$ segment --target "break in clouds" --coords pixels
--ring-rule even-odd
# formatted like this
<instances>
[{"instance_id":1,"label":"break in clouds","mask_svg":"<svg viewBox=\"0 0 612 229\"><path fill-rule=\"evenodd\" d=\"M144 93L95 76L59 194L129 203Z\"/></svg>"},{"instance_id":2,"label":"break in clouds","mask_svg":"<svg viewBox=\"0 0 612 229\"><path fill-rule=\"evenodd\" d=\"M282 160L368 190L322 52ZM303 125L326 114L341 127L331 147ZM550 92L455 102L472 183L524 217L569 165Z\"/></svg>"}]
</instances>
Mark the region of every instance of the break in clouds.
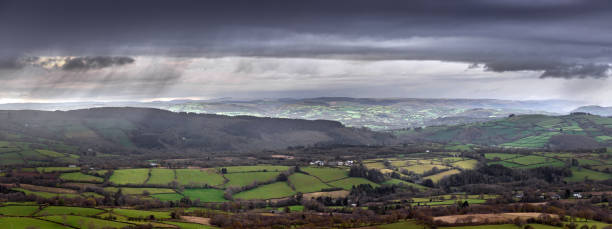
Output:
<instances>
[{"instance_id":1,"label":"break in clouds","mask_svg":"<svg viewBox=\"0 0 612 229\"><path fill-rule=\"evenodd\" d=\"M604 0L550 0L380 1L353 0L349 1L178 1L64 1L0 1L0 80L11 87L0 92L1 99L59 99L68 97L86 99L142 99L184 97L307 97L330 96L385 97L476 97L526 99L578 99L596 103L611 103L601 97L609 95L612 55L612 2Z\"/></svg>"}]
</instances>

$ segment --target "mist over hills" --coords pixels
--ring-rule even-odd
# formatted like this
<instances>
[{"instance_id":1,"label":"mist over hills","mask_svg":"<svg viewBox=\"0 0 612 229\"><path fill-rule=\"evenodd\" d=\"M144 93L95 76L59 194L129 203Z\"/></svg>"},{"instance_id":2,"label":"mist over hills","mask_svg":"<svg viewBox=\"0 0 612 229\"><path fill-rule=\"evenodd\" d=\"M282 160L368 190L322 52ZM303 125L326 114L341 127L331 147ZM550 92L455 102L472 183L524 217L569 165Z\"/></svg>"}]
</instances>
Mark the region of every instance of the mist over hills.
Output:
<instances>
[{"instance_id":1,"label":"mist over hills","mask_svg":"<svg viewBox=\"0 0 612 229\"><path fill-rule=\"evenodd\" d=\"M605 116L612 116L612 107L605 107L593 105L589 105L591 106L583 106L576 109L571 112L583 112L592 114L596 115Z\"/></svg>"},{"instance_id":2,"label":"mist over hills","mask_svg":"<svg viewBox=\"0 0 612 229\"><path fill-rule=\"evenodd\" d=\"M93 102L0 104L0 110L20 110L24 109L39 110L69 110L102 107L142 107L155 108L179 112L188 112L214 114L234 116L244 115L260 117L267 117L314 120L320 119L338 121L347 126L356 127L367 127L374 130L388 130L422 126L443 125L449 125L487 121L506 117L511 114L544 114L551 115L566 114L576 107L584 104L577 102L561 100L519 101L487 99L441 99L395 98L382 99L370 98L322 97L318 98L292 99L293 98L278 99L244 100L227 98L212 100L184 100L141 102Z\"/></svg>"},{"instance_id":3,"label":"mist over hills","mask_svg":"<svg viewBox=\"0 0 612 229\"><path fill-rule=\"evenodd\" d=\"M79 147L83 149L93 148L105 152L134 150L139 149L162 150L177 150L192 149L204 152L209 151L256 151L268 149L282 149L291 146L301 146L335 144L375 145L382 144L392 138L390 134L374 132L365 129L344 127L340 122L321 120L300 120L239 116L233 117L208 114L179 113L149 108L93 108L70 111L0 111L0 139L9 141L32 142L51 145L62 144Z\"/></svg>"}]
</instances>

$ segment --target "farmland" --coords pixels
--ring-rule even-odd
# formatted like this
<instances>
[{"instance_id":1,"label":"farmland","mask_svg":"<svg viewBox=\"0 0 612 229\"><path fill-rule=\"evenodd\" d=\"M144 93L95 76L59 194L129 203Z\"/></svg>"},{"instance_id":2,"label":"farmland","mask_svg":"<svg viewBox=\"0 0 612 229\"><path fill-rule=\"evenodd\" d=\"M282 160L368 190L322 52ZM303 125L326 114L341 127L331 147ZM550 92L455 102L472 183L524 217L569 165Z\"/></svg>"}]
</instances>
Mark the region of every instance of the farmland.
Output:
<instances>
[{"instance_id":1,"label":"farmland","mask_svg":"<svg viewBox=\"0 0 612 229\"><path fill-rule=\"evenodd\" d=\"M321 167L306 167L301 169L303 170L303 171L322 180L322 181L327 182L337 180L348 177L348 173L347 170L339 168Z\"/></svg>"},{"instance_id":2,"label":"farmland","mask_svg":"<svg viewBox=\"0 0 612 229\"><path fill-rule=\"evenodd\" d=\"M224 194L223 190L215 189L186 189L181 193L185 196L188 197L193 200L199 200L203 202L223 202L228 201L224 198Z\"/></svg>"},{"instance_id":3,"label":"farmland","mask_svg":"<svg viewBox=\"0 0 612 229\"><path fill-rule=\"evenodd\" d=\"M236 199L242 199L246 200L255 199L269 199L280 198L290 196L296 193L286 182L278 182L270 184L263 185L253 189L238 193L233 196Z\"/></svg>"},{"instance_id":4,"label":"farmland","mask_svg":"<svg viewBox=\"0 0 612 229\"><path fill-rule=\"evenodd\" d=\"M260 183L265 182L276 179L280 172L241 172L237 173L228 173L223 176L229 180L225 185L225 187L239 187L246 186L252 184L256 182Z\"/></svg>"},{"instance_id":5,"label":"farmland","mask_svg":"<svg viewBox=\"0 0 612 229\"><path fill-rule=\"evenodd\" d=\"M100 177L90 175L81 173L79 172L75 172L71 173L62 173L60 177L60 179L67 181L84 182L89 182L100 183L104 181L104 179Z\"/></svg>"},{"instance_id":6,"label":"farmland","mask_svg":"<svg viewBox=\"0 0 612 229\"><path fill-rule=\"evenodd\" d=\"M307 193L312 192L317 192L322 190L323 189L330 188L330 186L324 183L318 179L312 176L307 175L300 173L295 173L290 176L289 177L289 181L293 186L297 192Z\"/></svg>"},{"instance_id":7,"label":"farmland","mask_svg":"<svg viewBox=\"0 0 612 229\"><path fill-rule=\"evenodd\" d=\"M144 184L147 179L148 179L149 175L149 169L126 169L122 170L118 170L114 171L112 176L111 176L109 180L110 182L118 185L135 184Z\"/></svg>"}]
</instances>

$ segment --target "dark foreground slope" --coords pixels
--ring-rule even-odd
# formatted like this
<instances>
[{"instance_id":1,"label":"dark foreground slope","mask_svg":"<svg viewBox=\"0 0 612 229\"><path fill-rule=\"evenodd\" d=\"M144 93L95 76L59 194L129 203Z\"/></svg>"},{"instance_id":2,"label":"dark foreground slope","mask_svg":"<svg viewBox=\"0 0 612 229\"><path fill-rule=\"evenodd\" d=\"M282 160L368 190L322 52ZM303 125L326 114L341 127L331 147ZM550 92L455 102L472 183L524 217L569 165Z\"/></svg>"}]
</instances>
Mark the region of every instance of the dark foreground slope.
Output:
<instances>
[{"instance_id":1,"label":"dark foreground slope","mask_svg":"<svg viewBox=\"0 0 612 229\"><path fill-rule=\"evenodd\" d=\"M37 142L50 140L85 149L91 148L107 152L112 150L149 149L169 150L186 149L196 149L204 151L247 151L267 149L278 149L290 146L303 146L319 144L381 144L386 140L390 139L390 135L373 132L364 129L348 128L338 122L318 120L314 121L240 116L232 117L217 115L178 113L156 109L140 108L95 108L70 111L0 111L0 140L31 142Z\"/></svg>"},{"instance_id":2,"label":"dark foreground slope","mask_svg":"<svg viewBox=\"0 0 612 229\"><path fill-rule=\"evenodd\" d=\"M612 118L583 114L574 114L563 116L528 115L520 115L498 120L485 122L452 126L442 126L412 129L412 130L395 132L401 139L415 141L429 141L447 143L474 144L494 146L525 148L541 148L571 150L576 149L591 149L608 147L612 146Z\"/></svg>"}]
</instances>

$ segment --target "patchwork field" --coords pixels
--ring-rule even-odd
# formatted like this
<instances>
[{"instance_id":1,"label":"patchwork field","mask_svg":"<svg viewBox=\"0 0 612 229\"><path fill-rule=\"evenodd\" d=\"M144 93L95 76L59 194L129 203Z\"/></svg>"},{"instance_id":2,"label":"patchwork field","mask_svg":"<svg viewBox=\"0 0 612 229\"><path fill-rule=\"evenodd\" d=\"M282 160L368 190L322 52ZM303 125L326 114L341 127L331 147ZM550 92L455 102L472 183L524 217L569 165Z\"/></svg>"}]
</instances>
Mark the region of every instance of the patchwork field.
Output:
<instances>
[{"instance_id":1,"label":"patchwork field","mask_svg":"<svg viewBox=\"0 0 612 229\"><path fill-rule=\"evenodd\" d=\"M295 189L295 191L303 193L316 192L323 190L321 189L331 188L330 186L322 182L322 181L315 177L308 175L300 173L295 173L290 176L289 177L289 181L291 184Z\"/></svg>"},{"instance_id":2,"label":"patchwork field","mask_svg":"<svg viewBox=\"0 0 612 229\"><path fill-rule=\"evenodd\" d=\"M104 181L104 179L100 177L90 175L81 173L82 172L74 172L70 173L63 173L60 175L60 179L67 181L83 182L87 182L100 183Z\"/></svg>"},{"instance_id":3,"label":"patchwork field","mask_svg":"<svg viewBox=\"0 0 612 229\"><path fill-rule=\"evenodd\" d=\"M224 198L224 191L219 189L185 189L182 193L185 197L189 197L192 200L196 200L198 199L203 202L224 202L228 201Z\"/></svg>"},{"instance_id":4,"label":"patchwork field","mask_svg":"<svg viewBox=\"0 0 612 229\"><path fill-rule=\"evenodd\" d=\"M235 194L233 197L236 199L242 199L246 200L257 199L269 199L280 198L290 196L297 193L285 182L277 182L271 184L260 186L254 189L249 190Z\"/></svg>"},{"instance_id":5,"label":"patchwork field","mask_svg":"<svg viewBox=\"0 0 612 229\"><path fill-rule=\"evenodd\" d=\"M151 175L146 184L161 185L167 185L173 181L175 180L175 174L174 170L170 169L165 169L153 168L155 169L151 169L150 173Z\"/></svg>"},{"instance_id":6,"label":"patchwork field","mask_svg":"<svg viewBox=\"0 0 612 229\"><path fill-rule=\"evenodd\" d=\"M271 172L273 171L278 172L287 171L290 167L286 166L266 165L258 165L254 166L236 166L224 167L222 168L226 168L228 173L247 172Z\"/></svg>"},{"instance_id":7,"label":"patchwork field","mask_svg":"<svg viewBox=\"0 0 612 229\"><path fill-rule=\"evenodd\" d=\"M144 184L147 179L148 179L149 175L149 169L124 169L120 170L115 170L112 175L109 179L110 182L117 185L136 184Z\"/></svg>"},{"instance_id":8,"label":"patchwork field","mask_svg":"<svg viewBox=\"0 0 612 229\"><path fill-rule=\"evenodd\" d=\"M32 215L39 210L39 206L2 206L4 207L0 207L0 215L13 216L30 216Z\"/></svg>"},{"instance_id":9,"label":"patchwork field","mask_svg":"<svg viewBox=\"0 0 612 229\"><path fill-rule=\"evenodd\" d=\"M0 225L2 225L6 228L15 229L30 229L34 228L55 229L70 229L71 227L64 226L57 223L41 220L33 218L15 217L0 217Z\"/></svg>"},{"instance_id":10,"label":"patchwork field","mask_svg":"<svg viewBox=\"0 0 612 229\"><path fill-rule=\"evenodd\" d=\"M180 185L199 186L207 185L214 186L220 185L224 183L224 178L213 169L176 169L176 179Z\"/></svg>"},{"instance_id":11,"label":"patchwork field","mask_svg":"<svg viewBox=\"0 0 612 229\"><path fill-rule=\"evenodd\" d=\"M329 185L336 187L342 188L346 190L351 190L352 186L357 186L361 184L369 184L373 186L374 187L376 187L381 186L364 178L356 177L351 177L343 179L332 182L329 183Z\"/></svg>"},{"instance_id":12,"label":"patchwork field","mask_svg":"<svg viewBox=\"0 0 612 229\"><path fill-rule=\"evenodd\" d=\"M246 186L252 184L256 182L265 182L276 179L280 172L241 172L239 173L228 173L223 176L229 180L225 185L225 187L241 187Z\"/></svg>"},{"instance_id":13,"label":"patchwork field","mask_svg":"<svg viewBox=\"0 0 612 229\"><path fill-rule=\"evenodd\" d=\"M73 207L57 206L49 206L36 213L36 216L58 215L70 215L91 216L96 215L100 213L104 212L104 210L92 208Z\"/></svg>"},{"instance_id":14,"label":"patchwork field","mask_svg":"<svg viewBox=\"0 0 612 229\"><path fill-rule=\"evenodd\" d=\"M303 167L305 168L301 168L301 170L326 182L337 180L348 177L348 171L344 169L337 168L323 167Z\"/></svg>"}]
</instances>

